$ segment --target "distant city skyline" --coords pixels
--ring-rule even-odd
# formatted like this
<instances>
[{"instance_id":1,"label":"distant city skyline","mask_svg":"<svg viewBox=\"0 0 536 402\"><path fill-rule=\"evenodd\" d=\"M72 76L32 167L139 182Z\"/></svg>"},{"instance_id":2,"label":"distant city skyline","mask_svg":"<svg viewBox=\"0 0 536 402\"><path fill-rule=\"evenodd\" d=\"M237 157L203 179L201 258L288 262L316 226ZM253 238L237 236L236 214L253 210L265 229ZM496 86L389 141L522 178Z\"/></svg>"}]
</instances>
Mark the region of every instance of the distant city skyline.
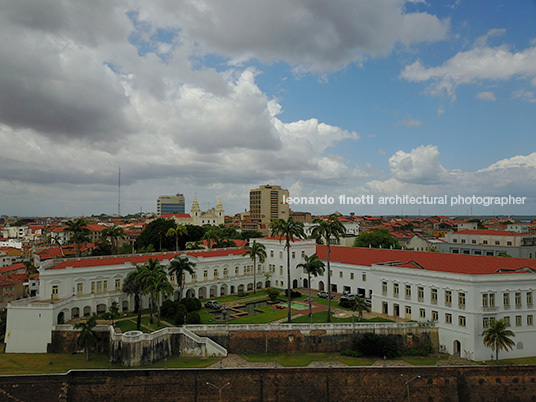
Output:
<instances>
[{"instance_id":1,"label":"distant city skyline","mask_svg":"<svg viewBox=\"0 0 536 402\"><path fill-rule=\"evenodd\" d=\"M394 0L331 2L316 0L300 3L252 0L223 3L186 2L180 3L128 1L96 3L26 2L5 0L0 12L0 216L77 216L118 212L118 171L121 166L121 213L156 212L155 200L162 194L183 193L189 206L196 194L203 211L214 206L219 195L228 216L249 209L249 190L267 184L288 188L291 197L391 197L527 197L524 204L494 205L343 205L339 204L291 206L292 210L323 214L337 211L359 215L536 215L536 137L534 133L536 110L536 1L446 0Z\"/></svg>"}]
</instances>

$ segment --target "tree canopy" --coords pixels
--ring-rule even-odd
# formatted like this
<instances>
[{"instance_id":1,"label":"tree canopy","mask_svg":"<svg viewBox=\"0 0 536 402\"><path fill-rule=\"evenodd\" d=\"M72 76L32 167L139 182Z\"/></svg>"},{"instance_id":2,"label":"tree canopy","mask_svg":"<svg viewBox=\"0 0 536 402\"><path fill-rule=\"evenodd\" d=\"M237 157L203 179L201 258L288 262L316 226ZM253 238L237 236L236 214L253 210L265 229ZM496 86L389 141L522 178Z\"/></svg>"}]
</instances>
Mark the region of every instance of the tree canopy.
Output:
<instances>
[{"instance_id":1,"label":"tree canopy","mask_svg":"<svg viewBox=\"0 0 536 402\"><path fill-rule=\"evenodd\" d=\"M353 245L355 247L387 248L400 249L401 247L398 241L393 237L391 235L388 229L384 228L377 228L372 232L367 232L359 234L356 238Z\"/></svg>"}]
</instances>

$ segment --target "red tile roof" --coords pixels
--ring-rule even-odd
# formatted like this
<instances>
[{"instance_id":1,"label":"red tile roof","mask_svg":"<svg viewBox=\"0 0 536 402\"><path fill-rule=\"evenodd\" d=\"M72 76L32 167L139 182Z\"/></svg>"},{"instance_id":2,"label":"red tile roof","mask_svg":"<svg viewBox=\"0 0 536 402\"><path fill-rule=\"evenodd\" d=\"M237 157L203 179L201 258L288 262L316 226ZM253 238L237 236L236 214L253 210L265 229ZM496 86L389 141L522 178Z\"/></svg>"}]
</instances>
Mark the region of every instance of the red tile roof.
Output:
<instances>
[{"instance_id":1,"label":"red tile roof","mask_svg":"<svg viewBox=\"0 0 536 402\"><path fill-rule=\"evenodd\" d=\"M27 278L26 274L21 274L15 275L6 275L0 276L0 286L6 286L13 285L19 283L26 282Z\"/></svg>"},{"instance_id":2,"label":"red tile roof","mask_svg":"<svg viewBox=\"0 0 536 402\"><path fill-rule=\"evenodd\" d=\"M26 268L24 264L22 263L18 263L12 265L0 268L0 274L4 274L4 273L18 270L23 269L25 270Z\"/></svg>"},{"instance_id":3,"label":"red tile roof","mask_svg":"<svg viewBox=\"0 0 536 402\"><path fill-rule=\"evenodd\" d=\"M409 268L421 267L426 270L474 275L492 274L511 271L528 268L536 270L536 260L532 259L467 255L399 250L364 248L331 246L330 260L347 264L369 266L376 264L395 261L401 262L398 266ZM316 245L317 254L322 261L327 259L326 246Z\"/></svg>"},{"instance_id":4,"label":"red tile roof","mask_svg":"<svg viewBox=\"0 0 536 402\"><path fill-rule=\"evenodd\" d=\"M103 266L110 265L119 265L131 263L142 264L146 263L150 259L156 259L159 261L170 260L177 256L190 256L196 258L201 257L206 258L210 258L234 255L242 255L247 251L244 249L215 249L203 251L196 251L168 252L167 253L121 256L111 256L103 258L91 258L87 259L63 261L50 269L64 269L68 267L78 268L85 267Z\"/></svg>"},{"instance_id":5,"label":"red tile roof","mask_svg":"<svg viewBox=\"0 0 536 402\"><path fill-rule=\"evenodd\" d=\"M286 241L286 236L281 236L277 235L277 236L268 237L265 239L270 240L276 240L281 242ZM294 241L300 241L303 239L300 239L294 238Z\"/></svg>"},{"instance_id":6,"label":"red tile roof","mask_svg":"<svg viewBox=\"0 0 536 402\"><path fill-rule=\"evenodd\" d=\"M176 217L179 218L191 218L190 214L172 213L168 214L164 214L157 217L167 219Z\"/></svg>"}]
</instances>

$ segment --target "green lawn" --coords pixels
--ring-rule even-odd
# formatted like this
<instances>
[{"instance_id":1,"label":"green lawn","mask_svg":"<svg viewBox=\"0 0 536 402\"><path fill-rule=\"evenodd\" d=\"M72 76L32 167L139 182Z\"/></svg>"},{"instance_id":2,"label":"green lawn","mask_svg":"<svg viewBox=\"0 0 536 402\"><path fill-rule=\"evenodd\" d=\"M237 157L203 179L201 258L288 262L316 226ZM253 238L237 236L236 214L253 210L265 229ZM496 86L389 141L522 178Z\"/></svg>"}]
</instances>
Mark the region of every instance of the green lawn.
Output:
<instances>
[{"instance_id":1,"label":"green lawn","mask_svg":"<svg viewBox=\"0 0 536 402\"><path fill-rule=\"evenodd\" d=\"M151 332L167 327L163 322L159 328L157 325L157 318L155 315L153 319L154 321L152 325L148 325L150 320L149 316L142 316L141 324L142 323L141 331L146 333ZM130 319L118 321L115 322L115 326L121 329L122 333L129 331L136 330L137 328L137 316ZM150 330L144 326L150 327Z\"/></svg>"},{"instance_id":2,"label":"green lawn","mask_svg":"<svg viewBox=\"0 0 536 402\"><path fill-rule=\"evenodd\" d=\"M255 354L239 355L244 359L251 362L275 362L277 357L277 363L287 367L304 367L315 361L339 361L345 364L355 366L370 365L373 363L373 359L363 358L352 358L354 357L341 356L335 353L332 354L328 353L306 353L284 354L269 354Z\"/></svg>"},{"instance_id":3,"label":"green lawn","mask_svg":"<svg viewBox=\"0 0 536 402\"><path fill-rule=\"evenodd\" d=\"M268 306L263 307L257 309L265 312L251 316L247 316L228 321L229 324L263 324L284 318L288 316L288 310L275 310Z\"/></svg>"},{"instance_id":4,"label":"green lawn","mask_svg":"<svg viewBox=\"0 0 536 402\"><path fill-rule=\"evenodd\" d=\"M125 368L118 365L111 366L109 360L109 356L105 354L90 354L90 360L86 362L84 353L76 354L10 354L0 353L0 375L15 374L31 374L62 373L74 369L121 369ZM165 361L161 361L153 364L139 367L146 368L204 368L218 361L217 358L173 357Z\"/></svg>"}]
</instances>

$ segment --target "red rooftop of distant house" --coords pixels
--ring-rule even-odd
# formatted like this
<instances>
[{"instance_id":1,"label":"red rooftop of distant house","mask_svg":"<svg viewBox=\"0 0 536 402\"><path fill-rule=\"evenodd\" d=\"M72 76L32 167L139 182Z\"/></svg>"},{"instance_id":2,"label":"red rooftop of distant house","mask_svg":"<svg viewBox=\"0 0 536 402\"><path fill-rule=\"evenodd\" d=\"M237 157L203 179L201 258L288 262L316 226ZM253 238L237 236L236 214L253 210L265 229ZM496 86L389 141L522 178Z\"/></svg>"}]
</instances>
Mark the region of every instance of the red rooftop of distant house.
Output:
<instances>
[{"instance_id":1,"label":"red rooftop of distant house","mask_svg":"<svg viewBox=\"0 0 536 402\"><path fill-rule=\"evenodd\" d=\"M157 217L160 218L168 219L176 217L177 218L191 218L190 214L175 213L172 213L168 214L164 214Z\"/></svg>"},{"instance_id":2,"label":"red rooftop of distant house","mask_svg":"<svg viewBox=\"0 0 536 402\"><path fill-rule=\"evenodd\" d=\"M68 267L78 268L85 267L103 266L110 265L120 265L130 263L141 264L145 263L150 259L157 259L158 261L171 260L177 256L190 256L196 258L201 257L206 258L210 258L234 255L242 255L247 251L244 249L235 248L231 249L215 249L203 251L192 251L170 252L154 254L135 255L123 256L112 256L104 258L95 258L87 259L63 261L50 269L64 269Z\"/></svg>"},{"instance_id":3,"label":"red rooftop of distant house","mask_svg":"<svg viewBox=\"0 0 536 402\"><path fill-rule=\"evenodd\" d=\"M6 275L0 276L0 286L6 286L13 285L19 283L26 282L27 278L26 274L16 274L12 275Z\"/></svg>"},{"instance_id":4,"label":"red rooftop of distant house","mask_svg":"<svg viewBox=\"0 0 536 402\"><path fill-rule=\"evenodd\" d=\"M478 275L502 273L511 273L516 270L521 270L518 272L526 273L531 270L536 270L536 260L531 259L468 255L400 250L365 248L330 246L330 260L346 264L368 266L387 262L402 261L398 266L409 268L416 268L428 270L461 274ZM326 246L317 245L316 250L320 259L327 260Z\"/></svg>"},{"instance_id":5,"label":"red rooftop of distant house","mask_svg":"<svg viewBox=\"0 0 536 402\"><path fill-rule=\"evenodd\" d=\"M273 236L265 238L267 240L273 240L282 241L280 242L286 241L286 236L282 236L276 235L277 236ZM294 241L300 241L303 239L295 238L294 237Z\"/></svg>"},{"instance_id":6,"label":"red rooftop of distant house","mask_svg":"<svg viewBox=\"0 0 536 402\"><path fill-rule=\"evenodd\" d=\"M26 269L25 265L22 263L18 263L16 264L15 264L0 268L0 274L4 274L8 272L16 271L22 269Z\"/></svg>"}]
</instances>

